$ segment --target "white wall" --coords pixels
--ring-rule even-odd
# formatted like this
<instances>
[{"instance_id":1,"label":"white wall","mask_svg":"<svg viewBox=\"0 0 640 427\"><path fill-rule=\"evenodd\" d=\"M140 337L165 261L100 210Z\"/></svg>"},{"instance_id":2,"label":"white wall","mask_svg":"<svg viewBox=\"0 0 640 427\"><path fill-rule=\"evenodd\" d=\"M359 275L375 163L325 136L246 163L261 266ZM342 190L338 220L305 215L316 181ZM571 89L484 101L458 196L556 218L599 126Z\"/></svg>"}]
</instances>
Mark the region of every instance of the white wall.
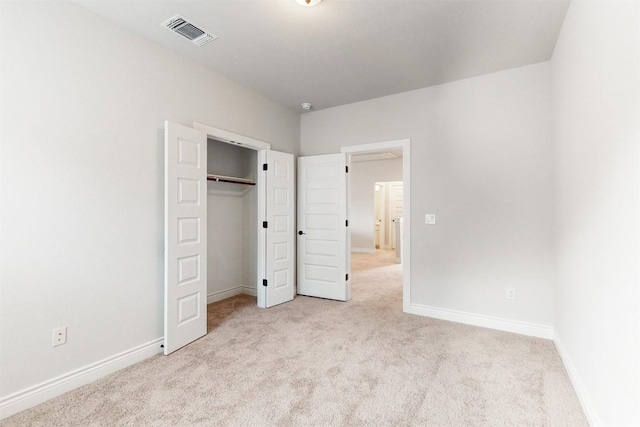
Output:
<instances>
[{"instance_id":1,"label":"white wall","mask_svg":"<svg viewBox=\"0 0 640 427\"><path fill-rule=\"evenodd\" d=\"M638 3L613 1L591 2L576 1L571 5L552 59L555 157L556 257L556 296L555 323L558 346L592 425L615 426L640 425L640 269L640 13Z\"/></svg>"},{"instance_id":2,"label":"white wall","mask_svg":"<svg viewBox=\"0 0 640 427\"><path fill-rule=\"evenodd\" d=\"M324 110L303 114L301 124L301 153L305 155L339 152L341 146L411 138L412 231L411 244L411 302L415 305L533 323L549 328L553 322L552 242L552 162L550 102L550 71L547 62L452 83ZM517 288L518 299L512 302L504 297L507 285ZM424 213L437 213L437 226L424 225Z\"/></svg>"},{"instance_id":3,"label":"white wall","mask_svg":"<svg viewBox=\"0 0 640 427\"><path fill-rule=\"evenodd\" d=\"M246 243L250 237L248 230L252 229L249 219L245 214L249 212L252 207L255 211L256 206L248 206L253 198L246 190L253 191L246 187L232 184L208 182L208 238L207 243L208 253L207 288L208 302L214 302L241 293L242 287L251 285L255 288L255 280L249 281L249 276L244 274L250 255L250 249Z\"/></svg>"},{"instance_id":4,"label":"white wall","mask_svg":"<svg viewBox=\"0 0 640 427\"><path fill-rule=\"evenodd\" d=\"M163 336L163 120L187 124L197 121L269 142L278 151L298 152L299 115L229 80L114 25L73 4L61 2L20 2L3 2L0 21L1 91L1 238L0 367L0 396L5 396L156 339ZM68 344L51 348L52 328L68 326Z\"/></svg>"},{"instance_id":5,"label":"white wall","mask_svg":"<svg viewBox=\"0 0 640 427\"><path fill-rule=\"evenodd\" d=\"M357 162L351 162L350 179L351 189L349 211L352 249L375 250L375 242L374 225L375 219L375 182L402 181L402 158L396 159Z\"/></svg>"}]
</instances>

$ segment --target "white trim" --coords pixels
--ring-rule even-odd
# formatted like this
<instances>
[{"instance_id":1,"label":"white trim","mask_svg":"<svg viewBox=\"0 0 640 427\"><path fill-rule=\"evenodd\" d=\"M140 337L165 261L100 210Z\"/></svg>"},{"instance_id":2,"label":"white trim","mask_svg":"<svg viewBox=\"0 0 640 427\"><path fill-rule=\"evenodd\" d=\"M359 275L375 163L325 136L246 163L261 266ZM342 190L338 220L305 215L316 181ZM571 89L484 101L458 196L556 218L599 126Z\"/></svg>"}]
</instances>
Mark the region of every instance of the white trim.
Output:
<instances>
[{"instance_id":1,"label":"white trim","mask_svg":"<svg viewBox=\"0 0 640 427\"><path fill-rule=\"evenodd\" d=\"M193 125L194 129L205 132L208 136L220 141L223 142L256 150L267 150L271 148L270 144L259 140L222 129L196 122L194 122Z\"/></svg>"},{"instance_id":2,"label":"white trim","mask_svg":"<svg viewBox=\"0 0 640 427\"><path fill-rule=\"evenodd\" d=\"M383 152L400 148L404 148L404 146L409 144L410 139L400 139L402 140L397 140L378 142L364 144L345 146L341 147L341 152L349 154L362 153L368 153ZM403 154L404 157L404 151Z\"/></svg>"},{"instance_id":3,"label":"white trim","mask_svg":"<svg viewBox=\"0 0 640 427\"><path fill-rule=\"evenodd\" d=\"M4 397L0 398L0 420L27 409L82 386L162 352L161 345L164 339L161 337L146 343L88 365Z\"/></svg>"},{"instance_id":4,"label":"white trim","mask_svg":"<svg viewBox=\"0 0 640 427\"><path fill-rule=\"evenodd\" d=\"M341 152L349 154L386 151L392 149L403 149L403 188L404 210L404 235L402 251L403 255L403 312L411 313L411 285L410 281L411 277L411 255L410 251L411 247L411 188L410 153L411 139L396 140L348 146L341 147Z\"/></svg>"},{"instance_id":5,"label":"white trim","mask_svg":"<svg viewBox=\"0 0 640 427\"><path fill-rule=\"evenodd\" d=\"M594 407L570 357L560 338L560 337L556 330L553 338L554 343L569 377L588 422L591 427L598 427L602 425L597 415Z\"/></svg>"},{"instance_id":6,"label":"white trim","mask_svg":"<svg viewBox=\"0 0 640 427\"><path fill-rule=\"evenodd\" d=\"M347 222L347 227L345 227L345 246L344 254L345 258L346 290L345 301L350 301L352 297L352 278L350 281L349 277L352 277L351 264L351 247L352 241L351 230L348 226L348 220L350 219L351 203L351 196L352 192L351 187L351 175L347 173L344 176L346 185L345 188L344 199L345 215L346 213L345 219ZM342 153L342 154L347 172L351 169L351 155Z\"/></svg>"},{"instance_id":7,"label":"white trim","mask_svg":"<svg viewBox=\"0 0 640 427\"><path fill-rule=\"evenodd\" d=\"M253 296L257 296L257 292L255 287L241 285L229 289L216 292L207 295L207 304L214 303L237 295L244 294Z\"/></svg>"},{"instance_id":8,"label":"white trim","mask_svg":"<svg viewBox=\"0 0 640 427\"><path fill-rule=\"evenodd\" d=\"M241 286L241 293L246 295L250 295L256 297L257 295L257 288L255 287L245 286Z\"/></svg>"},{"instance_id":9,"label":"white trim","mask_svg":"<svg viewBox=\"0 0 640 427\"><path fill-rule=\"evenodd\" d=\"M249 137L194 121L193 128L205 132L207 136L219 141L250 149L257 150L256 178L257 200L257 208L256 217L258 222L257 227L257 273L255 279L256 287L252 288L251 295L257 296L257 305L262 308L266 308L266 298L265 291L258 293L257 289L261 289L261 284L266 272L266 230L262 228L262 223L266 217L266 180L262 169L262 165L267 162L266 150L271 150L271 144ZM207 301L209 303L220 300L208 296Z\"/></svg>"},{"instance_id":10,"label":"white trim","mask_svg":"<svg viewBox=\"0 0 640 427\"><path fill-rule=\"evenodd\" d=\"M472 313L417 304L411 304L410 309L407 313L428 317L471 325L509 332L535 337L549 339L553 339L554 333L554 329L550 326L518 321Z\"/></svg>"},{"instance_id":11,"label":"white trim","mask_svg":"<svg viewBox=\"0 0 640 427\"><path fill-rule=\"evenodd\" d=\"M262 285L262 282L267 276L266 256L267 252L266 243L267 245L267 230L262 225L263 221L267 220L267 188L266 175L262 169L262 165L268 162L266 150L259 150L256 157L257 161L256 167L258 172L257 174L256 187L258 192L257 197L257 207L256 218L258 222L256 226L258 235L256 240L257 248L257 256L255 285L257 300L257 306L261 308L266 308L266 291Z\"/></svg>"},{"instance_id":12,"label":"white trim","mask_svg":"<svg viewBox=\"0 0 640 427\"><path fill-rule=\"evenodd\" d=\"M212 293L207 295L207 304L215 303L216 302L235 296L243 293L242 286L237 286L232 288Z\"/></svg>"},{"instance_id":13,"label":"white trim","mask_svg":"<svg viewBox=\"0 0 640 427\"><path fill-rule=\"evenodd\" d=\"M375 253L375 250L371 248L363 248L351 247L351 253L362 253L371 254Z\"/></svg>"}]
</instances>

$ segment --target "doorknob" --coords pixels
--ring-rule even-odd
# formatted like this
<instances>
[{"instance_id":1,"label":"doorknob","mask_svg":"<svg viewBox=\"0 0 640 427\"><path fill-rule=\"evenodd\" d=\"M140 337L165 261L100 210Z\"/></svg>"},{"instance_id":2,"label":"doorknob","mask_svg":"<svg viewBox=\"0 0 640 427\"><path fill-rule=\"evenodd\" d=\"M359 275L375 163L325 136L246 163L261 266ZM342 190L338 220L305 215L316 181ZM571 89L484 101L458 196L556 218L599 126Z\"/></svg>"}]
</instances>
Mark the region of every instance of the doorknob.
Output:
<instances>
[{"instance_id":1,"label":"doorknob","mask_svg":"<svg viewBox=\"0 0 640 427\"><path fill-rule=\"evenodd\" d=\"M301 230L297 233L300 235L302 235L307 234Z\"/></svg>"}]
</instances>

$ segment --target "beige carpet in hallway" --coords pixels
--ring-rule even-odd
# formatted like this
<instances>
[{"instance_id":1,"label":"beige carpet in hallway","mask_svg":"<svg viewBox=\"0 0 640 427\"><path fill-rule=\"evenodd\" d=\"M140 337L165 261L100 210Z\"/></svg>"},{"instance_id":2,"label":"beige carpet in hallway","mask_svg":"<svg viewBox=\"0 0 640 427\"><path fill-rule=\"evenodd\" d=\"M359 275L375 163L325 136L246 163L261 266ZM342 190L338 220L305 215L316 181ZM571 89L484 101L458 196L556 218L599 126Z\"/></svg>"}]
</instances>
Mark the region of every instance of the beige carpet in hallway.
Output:
<instances>
[{"instance_id":1,"label":"beige carpet in hallway","mask_svg":"<svg viewBox=\"0 0 640 427\"><path fill-rule=\"evenodd\" d=\"M159 355L0 422L3 426L191 426L242 426L373 426L583 426L587 424L559 357L551 341L436 320L402 313L401 267L393 262L389 252L375 255L356 254L353 258L353 299L346 303L298 296L293 302L266 310L258 309L253 297L239 296L209 306L209 335L167 357Z\"/></svg>"}]
</instances>

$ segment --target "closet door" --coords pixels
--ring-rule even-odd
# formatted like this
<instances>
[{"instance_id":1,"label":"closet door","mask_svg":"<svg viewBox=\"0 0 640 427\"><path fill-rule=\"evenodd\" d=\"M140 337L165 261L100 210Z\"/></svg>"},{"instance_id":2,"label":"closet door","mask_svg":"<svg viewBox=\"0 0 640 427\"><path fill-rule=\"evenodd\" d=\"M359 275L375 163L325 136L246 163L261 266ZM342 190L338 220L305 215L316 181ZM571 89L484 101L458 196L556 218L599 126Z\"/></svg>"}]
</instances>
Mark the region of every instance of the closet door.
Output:
<instances>
[{"instance_id":1,"label":"closet door","mask_svg":"<svg viewBox=\"0 0 640 427\"><path fill-rule=\"evenodd\" d=\"M264 294L265 307L270 307L293 300L295 293L295 186L294 159L292 154L284 153L266 149L266 161L267 165L266 178L266 246L265 279L261 287Z\"/></svg>"},{"instance_id":2,"label":"closet door","mask_svg":"<svg viewBox=\"0 0 640 427\"><path fill-rule=\"evenodd\" d=\"M207 331L207 312L206 308L207 294L207 202L206 198L207 150L207 138L205 133L173 123L165 122L165 296L164 319L164 353L168 354L205 335Z\"/></svg>"},{"instance_id":3,"label":"closet door","mask_svg":"<svg viewBox=\"0 0 640 427\"><path fill-rule=\"evenodd\" d=\"M298 234L298 294L337 300L346 301L351 298L351 287L349 279L350 264L347 249L350 244L347 223L347 206L348 174L346 154L338 154L298 157L298 208L297 212Z\"/></svg>"}]
</instances>

